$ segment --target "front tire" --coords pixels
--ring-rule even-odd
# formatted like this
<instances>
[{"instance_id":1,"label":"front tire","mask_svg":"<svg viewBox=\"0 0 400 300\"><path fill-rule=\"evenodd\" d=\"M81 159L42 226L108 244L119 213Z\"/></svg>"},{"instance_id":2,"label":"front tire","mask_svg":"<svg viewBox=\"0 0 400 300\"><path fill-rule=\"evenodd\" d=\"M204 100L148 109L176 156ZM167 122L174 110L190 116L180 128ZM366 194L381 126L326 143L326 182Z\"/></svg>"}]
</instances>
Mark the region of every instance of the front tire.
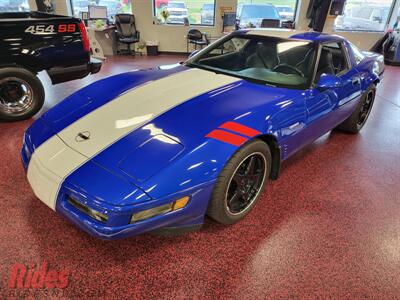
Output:
<instances>
[{"instance_id":1,"label":"front tire","mask_svg":"<svg viewBox=\"0 0 400 300\"><path fill-rule=\"evenodd\" d=\"M8 67L0 69L0 120L9 121L15 121L27 119L36 114L42 107L44 103L45 93L42 84L35 74L23 68L11 67Z\"/></svg>"},{"instance_id":2,"label":"front tire","mask_svg":"<svg viewBox=\"0 0 400 300\"><path fill-rule=\"evenodd\" d=\"M344 131L350 133L355 134L359 133L366 123L372 110L375 99L376 94L376 90L375 86L371 86L360 99L360 102L355 110L351 116L345 121L336 128L339 130Z\"/></svg>"},{"instance_id":3,"label":"front tire","mask_svg":"<svg viewBox=\"0 0 400 300\"><path fill-rule=\"evenodd\" d=\"M255 140L246 144L235 153L225 166L218 178L211 197L207 212L207 215L216 221L223 224L232 224L241 220L252 210L262 193L270 175L272 162L270 149L266 143L260 140Z\"/></svg>"}]
</instances>

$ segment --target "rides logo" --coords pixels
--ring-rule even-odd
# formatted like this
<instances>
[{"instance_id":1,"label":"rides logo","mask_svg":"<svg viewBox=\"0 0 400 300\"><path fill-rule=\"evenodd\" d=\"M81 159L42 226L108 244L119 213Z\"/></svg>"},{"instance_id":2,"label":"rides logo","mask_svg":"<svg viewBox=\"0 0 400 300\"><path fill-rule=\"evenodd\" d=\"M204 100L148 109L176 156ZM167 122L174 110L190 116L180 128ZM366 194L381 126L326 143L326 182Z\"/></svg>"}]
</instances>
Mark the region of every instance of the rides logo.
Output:
<instances>
[{"instance_id":1,"label":"rides logo","mask_svg":"<svg viewBox=\"0 0 400 300\"><path fill-rule=\"evenodd\" d=\"M70 273L68 270L64 270L60 271L49 269L48 264L45 260L41 265L36 265L32 263L28 266L21 264L17 263L12 266L10 274L9 283L9 288L19 288L17 289L27 288L40 289L45 288L49 289L54 288L58 288L62 289L67 287L69 282L69 277Z\"/></svg>"}]
</instances>

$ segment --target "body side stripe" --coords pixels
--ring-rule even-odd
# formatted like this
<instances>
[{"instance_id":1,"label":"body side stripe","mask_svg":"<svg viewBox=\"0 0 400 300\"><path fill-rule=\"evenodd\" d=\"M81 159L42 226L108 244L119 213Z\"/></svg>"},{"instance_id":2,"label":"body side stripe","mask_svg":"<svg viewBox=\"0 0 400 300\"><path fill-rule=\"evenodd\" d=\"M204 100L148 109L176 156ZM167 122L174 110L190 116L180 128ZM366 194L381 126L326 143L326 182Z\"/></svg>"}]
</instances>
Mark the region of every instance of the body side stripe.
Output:
<instances>
[{"instance_id":1,"label":"body side stripe","mask_svg":"<svg viewBox=\"0 0 400 300\"><path fill-rule=\"evenodd\" d=\"M245 136L250 137L254 137L261 134L261 132L259 131L246 126L235 122L227 122L220 126L220 128L229 130L233 132L238 133Z\"/></svg>"},{"instance_id":2,"label":"body side stripe","mask_svg":"<svg viewBox=\"0 0 400 300\"><path fill-rule=\"evenodd\" d=\"M208 134L206 137L215 139L219 141L223 142L236 146L240 146L248 140L249 139L242 136L241 136L225 131L217 129Z\"/></svg>"}]
</instances>

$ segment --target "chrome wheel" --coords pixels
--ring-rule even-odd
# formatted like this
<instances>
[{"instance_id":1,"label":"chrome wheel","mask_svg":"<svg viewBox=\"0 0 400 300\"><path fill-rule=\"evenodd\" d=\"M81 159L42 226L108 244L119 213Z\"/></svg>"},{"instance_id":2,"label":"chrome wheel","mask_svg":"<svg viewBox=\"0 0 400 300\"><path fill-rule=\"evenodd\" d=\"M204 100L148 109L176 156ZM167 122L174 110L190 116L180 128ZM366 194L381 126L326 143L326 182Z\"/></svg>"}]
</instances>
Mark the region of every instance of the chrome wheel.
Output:
<instances>
[{"instance_id":1,"label":"chrome wheel","mask_svg":"<svg viewBox=\"0 0 400 300\"><path fill-rule=\"evenodd\" d=\"M0 109L3 113L11 115L19 115L24 113L31 109L34 101L34 94L31 86L25 81L19 78L15 77L7 77L0 80Z\"/></svg>"},{"instance_id":2,"label":"chrome wheel","mask_svg":"<svg viewBox=\"0 0 400 300\"><path fill-rule=\"evenodd\" d=\"M247 210L257 198L265 181L267 169L267 161L264 154L257 152L259 153L254 153L248 156L239 164L230 180L226 194L226 207L229 213L233 215L241 214Z\"/></svg>"},{"instance_id":3,"label":"chrome wheel","mask_svg":"<svg viewBox=\"0 0 400 300\"><path fill-rule=\"evenodd\" d=\"M374 100L374 95L375 97L374 91L369 91L366 97L365 98L364 103L362 104L359 116L359 119L357 123L357 126L360 128L364 126L369 116L373 106Z\"/></svg>"}]
</instances>

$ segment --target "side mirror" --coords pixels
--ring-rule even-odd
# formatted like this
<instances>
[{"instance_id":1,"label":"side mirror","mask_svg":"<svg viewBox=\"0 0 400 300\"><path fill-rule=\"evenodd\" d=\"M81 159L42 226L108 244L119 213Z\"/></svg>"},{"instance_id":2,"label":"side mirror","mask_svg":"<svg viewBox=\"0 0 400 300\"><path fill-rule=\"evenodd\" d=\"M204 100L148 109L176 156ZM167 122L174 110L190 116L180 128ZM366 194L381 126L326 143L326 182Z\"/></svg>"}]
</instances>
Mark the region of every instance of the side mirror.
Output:
<instances>
[{"instance_id":1,"label":"side mirror","mask_svg":"<svg viewBox=\"0 0 400 300\"><path fill-rule=\"evenodd\" d=\"M196 50L194 51L191 53L190 53L188 58L190 59L191 58L195 56L196 54L200 52L200 50Z\"/></svg>"},{"instance_id":2,"label":"side mirror","mask_svg":"<svg viewBox=\"0 0 400 300\"><path fill-rule=\"evenodd\" d=\"M320 79L317 85L317 89L321 91L325 91L329 89L334 89L342 86L342 79L334 75L327 74L323 74L320 78Z\"/></svg>"}]
</instances>

